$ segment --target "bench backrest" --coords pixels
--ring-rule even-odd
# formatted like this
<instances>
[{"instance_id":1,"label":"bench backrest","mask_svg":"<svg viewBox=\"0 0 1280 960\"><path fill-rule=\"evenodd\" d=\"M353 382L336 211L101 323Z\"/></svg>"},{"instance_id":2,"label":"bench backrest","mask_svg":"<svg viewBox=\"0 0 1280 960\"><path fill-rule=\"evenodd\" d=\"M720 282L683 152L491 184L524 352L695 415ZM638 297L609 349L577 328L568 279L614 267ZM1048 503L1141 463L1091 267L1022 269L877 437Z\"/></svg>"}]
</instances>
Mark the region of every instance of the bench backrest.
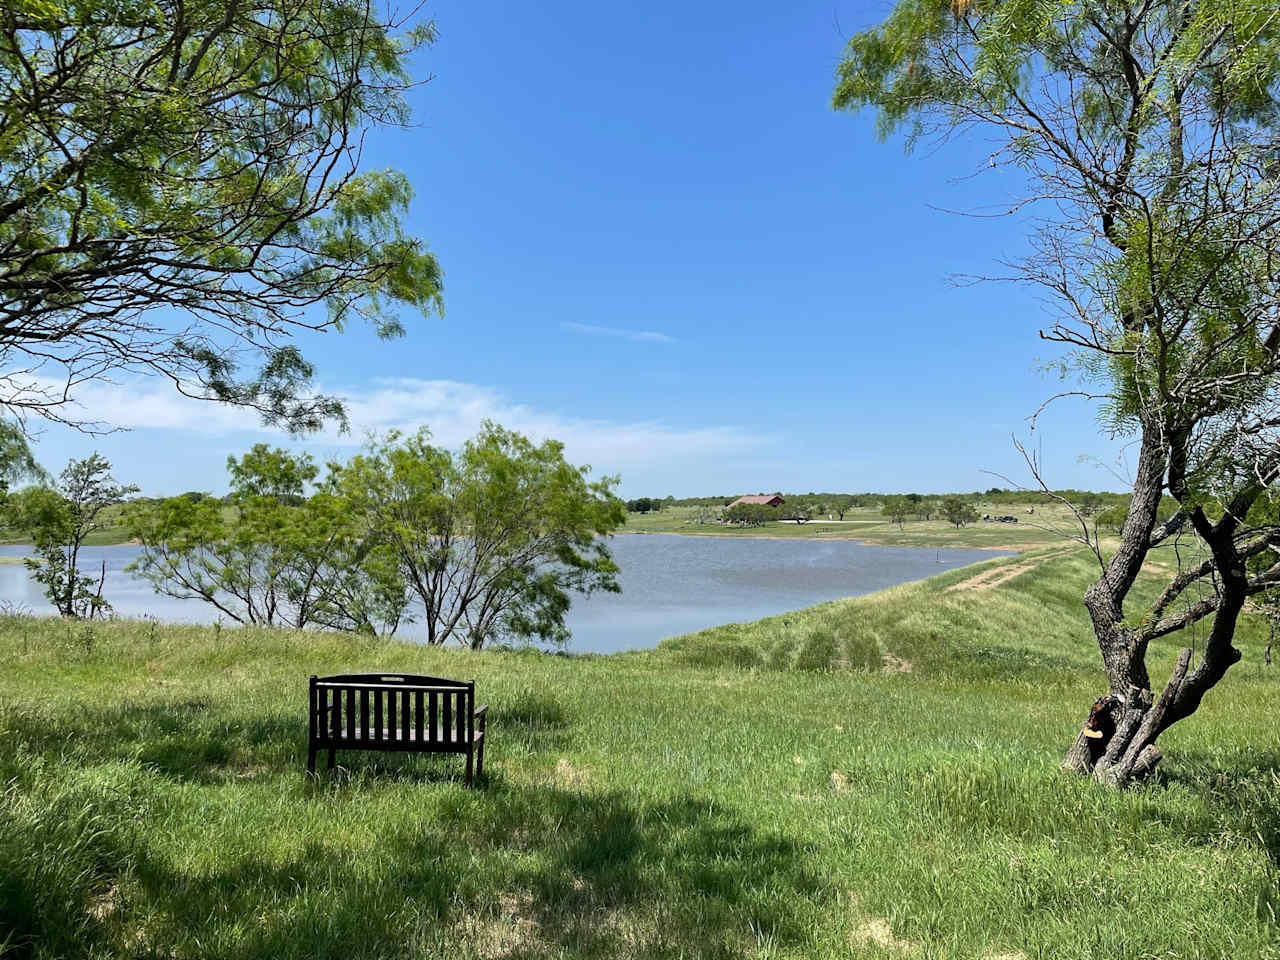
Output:
<instances>
[{"instance_id":1,"label":"bench backrest","mask_svg":"<svg viewBox=\"0 0 1280 960\"><path fill-rule=\"evenodd\" d=\"M424 676L380 673L376 674L353 674L310 678L310 733L315 742L415 743L423 746L471 743L474 737L474 683Z\"/></svg>"}]
</instances>

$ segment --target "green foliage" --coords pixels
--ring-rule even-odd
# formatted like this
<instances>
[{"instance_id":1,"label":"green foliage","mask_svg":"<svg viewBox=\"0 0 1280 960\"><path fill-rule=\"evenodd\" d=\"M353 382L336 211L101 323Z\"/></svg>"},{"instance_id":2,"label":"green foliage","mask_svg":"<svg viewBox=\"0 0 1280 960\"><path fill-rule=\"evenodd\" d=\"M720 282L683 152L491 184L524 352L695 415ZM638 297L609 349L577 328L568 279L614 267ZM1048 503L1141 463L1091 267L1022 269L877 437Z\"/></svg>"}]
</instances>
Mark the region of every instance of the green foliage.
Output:
<instances>
[{"instance_id":1,"label":"green foliage","mask_svg":"<svg viewBox=\"0 0 1280 960\"><path fill-rule=\"evenodd\" d=\"M27 439L19 425L11 421L0 419L0 500L12 484L24 481L48 482L48 476L36 461L28 443Z\"/></svg>"},{"instance_id":2,"label":"green foliage","mask_svg":"<svg viewBox=\"0 0 1280 960\"><path fill-rule=\"evenodd\" d=\"M57 611L64 617L89 618L105 614L112 608L102 595L106 567L96 576L87 575L79 566L80 549L91 535L107 526L103 512L121 503L138 491L138 487L119 484L111 475L111 464L96 453L83 460L72 459L60 475L56 487L29 487L10 497L7 505L8 523L31 538L38 555L24 560L35 581L44 585L46 594Z\"/></svg>"},{"instance_id":3,"label":"green foliage","mask_svg":"<svg viewBox=\"0 0 1280 960\"><path fill-rule=\"evenodd\" d=\"M307 430L343 413L340 401L308 390L314 370L288 338L291 331L321 326L339 329L362 317L384 338L403 333L399 309L439 310L442 275L435 258L401 226L414 192L401 173L359 170L359 142L370 129L407 122L411 59L436 36L429 22L408 30L372 5L338 0L273 0L252 4L173 0L69 3L26 0L0 9L0 178L0 303L5 367L52 378L50 389L6 377L4 403L38 414L67 418L62 388L116 370L160 373L198 395L255 408L268 420ZM244 355L258 359L257 371L239 369Z\"/></svg>"},{"instance_id":4,"label":"green foliage","mask_svg":"<svg viewBox=\"0 0 1280 960\"><path fill-rule=\"evenodd\" d=\"M881 510L882 515L886 517L901 528L906 519L914 510L914 505L907 496L894 494L884 497Z\"/></svg>"},{"instance_id":5,"label":"green foliage","mask_svg":"<svg viewBox=\"0 0 1280 960\"><path fill-rule=\"evenodd\" d=\"M565 622L572 592L618 591L617 570L604 538L625 521L625 506L612 492L616 478L588 481L588 469L565 462L562 444L549 440L539 445L514 432L488 424L456 454L430 445L427 430L405 437L394 432L335 472L334 485L373 537L386 546L400 576L418 600L430 644L458 641L474 649L506 638L562 643L569 637Z\"/></svg>"},{"instance_id":6,"label":"green foliage","mask_svg":"<svg viewBox=\"0 0 1280 960\"><path fill-rule=\"evenodd\" d=\"M1124 505L1088 504L1097 525L1121 532L1121 543L1108 559L1094 537L1100 575L1085 597L1111 691L1152 690L1145 641L1212 620L1204 646L1191 639L1197 660L1186 677L1173 680L1144 725L1121 728L1097 771L1103 780L1124 739L1139 733L1115 777L1126 778L1138 751L1195 711L1241 656L1233 645L1238 615L1249 598L1273 591L1280 568L1248 569L1245 560L1269 551L1280 529L1273 515L1249 521L1255 501L1272 497L1280 480L1277 434L1280 421L1280 187L1275 154L1280 131L1280 22L1272 1L1191 2L1160 0L1138 4L1083 0L899 0L882 24L852 37L839 67L833 103L838 109L875 109L882 133L906 127L911 141L924 132L949 140L970 129L995 143L987 158L1019 179L1011 212L1039 203L1027 254L1015 267L1015 277L1049 292L1057 318L1041 336L1064 347L1059 371L1082 382L1080 394L1099 400L1099 423L1108 434L1138 437L1132 501ZM1166 544L1198 559L1169 576L1166 590L1141 620L1121 612L1149 551ZM1183 524L1159 528L1165 490L1179 503Z\"/></svg>"},{"instance_id":7,"label":"green foliage","mask_svg":"<svg viewBox=\"0 0 1280 960\"><path fill-rule=\"evenodd\" d=\"M724 512L724 520L728 523L740 526L756 527L764 525L779 518L779 511L777 507L773 507L766 504L746 503L737 503Z\"/></svg>"},{"instance_id":8,"label":"green foliage","mask_svg":"<svg viewBox=\"0 0 1280 960\"><path fill-rule=\"evenodd\" d=\"M978 522L979 516L975 509L968 503L957 497L947 497L942 500L940 509L944 517L957 528L962 527L969 523Z\"/></svg>"},{"instance_id":9,"label":"green foliage","mask_svg":"<svg viewBox=\"0 0 1280 960\"><path fill-rule=\"evenodd\" d=\"M180 599L199 599L235 622L270 626L319 626L370 633L394 633L406 613L407 593L386 547L354 515L351 503L336 491L332 476L312 497L303 496L319 472L310 456L258 444L243 456L227 458L231 487L229 516L218 500L184 495L137 507L131 515L131 534L144 546L141 554L130 569L151 582L155 590Z\"/></svg>"},{"instance_id":10,"label":"green foliage","mask_svg":"<svg viewBox=\"0 0 1280 960\"><path fill-rule=\"evenodd\" d=\"M807 522L818 509L814 503L800 499L789 500L780 508L779 512L783 518L801 523Z\"/></svg>"}]
</instances>

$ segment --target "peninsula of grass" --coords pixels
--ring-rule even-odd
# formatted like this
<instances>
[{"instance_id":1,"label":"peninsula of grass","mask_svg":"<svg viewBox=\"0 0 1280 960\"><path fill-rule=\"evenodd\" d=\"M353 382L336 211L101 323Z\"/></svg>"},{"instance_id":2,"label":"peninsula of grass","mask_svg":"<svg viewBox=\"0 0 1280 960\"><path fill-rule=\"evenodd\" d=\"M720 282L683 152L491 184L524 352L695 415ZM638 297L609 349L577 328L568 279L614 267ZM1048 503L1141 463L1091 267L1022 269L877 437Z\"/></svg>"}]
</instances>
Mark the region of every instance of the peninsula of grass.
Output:
<instances>
[{"instance_id":1,"label":"peninsula of grass","mask_svg":"<svg viewBox=\"0 0 1280 960\"><path fill-rule=\"evenodd\" d=\"M926 520L911 518L898 525L883 516L878 507L862 507L847 511L843 520L818 518L802 523L787 521L771 521L761 526L742 526L718 522L695 507L675 505L647 514L630 513L620 533L750 538L755 537L824 540L855 540L876 545L945 548L985 548L1021 551L1062 543L1061 531L1079 532L1066 508L1054 503L1038 506L1034 514L1027 515L1025 505L994 502L978 503L979 511L993 515L1019 515L1022 521L1016 523L979 521L959 528L942 518Z\"/></svg>"},{"instance_id":2,"label":"peninsula of grass","mask_svg":"<svg viewBox=\"0 0 1280 960\"><path fill-rule=\"evenodd\" d=\"M1167 758L1154 782L1126 793L1101 789L1058 772L1061 754L1102 682L1079 595L1092 574L1086 556L1058 548L1001 559L857 599L669 640L653 651L605 657L443 650L329 634L10 618L0 630L0 954L18 957L330 958L789 957L963 958L969 960L1280 957L1280 771L1276 673L1262 665L1259 626L1245 626L1245 657L1197 715L1162 738ZM486 775L479 790L464 789L458 758L341 754L337 777L305 777L307 675L382 669L471 678L490 707Z\"/></svg>"}]
</instances>

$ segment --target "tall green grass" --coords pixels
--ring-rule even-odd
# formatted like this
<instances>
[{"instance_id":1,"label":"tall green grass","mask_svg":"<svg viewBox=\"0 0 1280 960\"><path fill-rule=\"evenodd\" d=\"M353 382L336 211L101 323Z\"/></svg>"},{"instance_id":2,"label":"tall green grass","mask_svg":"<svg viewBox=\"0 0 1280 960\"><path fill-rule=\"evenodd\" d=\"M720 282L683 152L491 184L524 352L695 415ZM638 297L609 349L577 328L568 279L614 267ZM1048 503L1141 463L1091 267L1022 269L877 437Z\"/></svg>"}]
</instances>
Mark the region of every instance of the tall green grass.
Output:
<instances>
[{"instance_id":1,"label":"tall green grass","mask_svg":"<svg viewBox=\"0 0 1280 960\"><path fill-rule=\"evenodd\" d=\"M1101 683L1078 598L1090 568L1079 556L1032 556L997 561L880 594L670 640L648 653L579 658L515 651L474 654L323 634L112 623L91 628L32 618L0 621L0 951L14 957L717 957L1194 958L1279 957L1276 866L1280 851L1280 768L1275 675L1260 664L1256 627L1246 628L1246 657L1197 715L1165 737L1166 761L1156 782L1128 793L1109 792L1060 774L1056 765ZM337 777L306 778L306 676L368 668L472 678L491 707L485 782L466 791L457 758L340 754ZM947 590L995 566L1039 563L989 591Z\"/></svg>"}]
</instances>

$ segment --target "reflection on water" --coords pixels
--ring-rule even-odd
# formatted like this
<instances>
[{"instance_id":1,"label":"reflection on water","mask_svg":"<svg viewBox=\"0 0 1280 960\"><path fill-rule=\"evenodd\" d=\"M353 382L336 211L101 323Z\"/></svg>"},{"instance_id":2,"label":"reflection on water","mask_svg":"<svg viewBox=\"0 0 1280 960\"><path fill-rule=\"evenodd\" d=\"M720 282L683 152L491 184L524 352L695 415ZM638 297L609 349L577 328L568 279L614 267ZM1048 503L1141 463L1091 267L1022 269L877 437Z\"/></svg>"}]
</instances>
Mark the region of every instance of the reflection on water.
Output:
<instances>
[{"instance_id":1,"label":"reflection on water","mask_svg":"<svg viewBox=\"0 0 1280 960\"><path fill-rule=\"evenodd\" d=\"M725 623L749 621L843 597L868 593L999 555L997 551L866 546L852 541L827 542L784 539L695 537L668 535L622 535L613 539L612 550L621 568L622 592L575 599L567 621L573 633L570 650L604 652L653 647L663 638ZM108 575L103 595L121 617L153 616L166 621L212 623L218 611L198 601L183 601L155 594L149 584L123 571L138 555L137 546L87 547L82 550L83 568L97 572L105 559ZM39 585L31 581L23 565L0 565L0 601L36 613L53 612ZM23 557L30 548L0 545L0 556ZM414 639L417 624L408 624L399 635Z\"/></svg>"}]
</instances>

